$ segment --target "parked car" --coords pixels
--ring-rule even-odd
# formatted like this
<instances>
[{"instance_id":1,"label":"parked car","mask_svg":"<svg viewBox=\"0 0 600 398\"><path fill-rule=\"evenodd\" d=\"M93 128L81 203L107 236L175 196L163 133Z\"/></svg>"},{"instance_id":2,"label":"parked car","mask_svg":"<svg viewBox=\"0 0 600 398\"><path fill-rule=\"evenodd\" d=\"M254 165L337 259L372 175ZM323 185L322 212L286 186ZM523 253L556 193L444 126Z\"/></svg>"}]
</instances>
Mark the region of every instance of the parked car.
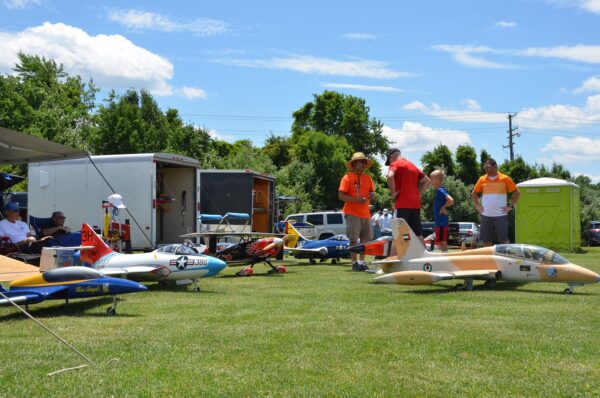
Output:
<instances>
[{"instance_id":1,"label":"parked car","mask_svg":"<svg viewBox=\"0 0 600 398\"><path fill-rule=\"evenodd\" d=\"M465 223L451 222L449 224L448 241L446 242L450 245L455 246L460 246L462 243L464 238L461 235L461 228L460 224L464 224Z\"/></svg>"},{"instance_id":2,"label":"parked car","mask_svg":"<svg viewBox=\"0 0 600 398\"><path fill-rule=\"evenodd\" d=\"M600 221L592 221L587 223L583 230L582 235L586 246L591 246L600 245Z\"/></svg>"},{"instance_id":3,"label":"parked car","mask_svg":"<svg viewBox=\"0 0 600 398\"><path fill-rule=\"evenodd\" d=\"M467 245L476 245L479 239L479 225L475 223L471 222L459 222L459 238L462 244L463 240Z\"/></svg>"},{"instance_id":4,"label":"parked car","mask_svg":"<svg viewBox=\"0 0 600 398\"><path fill-rule=\"evenodd\" d=\"M426 238L435 232L434 231L435 226L434 222L422 222L421 225L422 236L425 238Z\"/></svg>"},{"instance_id":5,"label":"parked car","mask_svg":"<svg viewBox=\"0 0 600 398\"><path fill-rule=\"evenodd\" d=\"M341 234L346 234L346 221L343 212L325 211L327 212L302 213L300 214L293 214L286 217L284 221L296 220L294 222L308 223L313 225L317 233L317 240L326 239L333 236Z\"/></svg>"}]
</instances>

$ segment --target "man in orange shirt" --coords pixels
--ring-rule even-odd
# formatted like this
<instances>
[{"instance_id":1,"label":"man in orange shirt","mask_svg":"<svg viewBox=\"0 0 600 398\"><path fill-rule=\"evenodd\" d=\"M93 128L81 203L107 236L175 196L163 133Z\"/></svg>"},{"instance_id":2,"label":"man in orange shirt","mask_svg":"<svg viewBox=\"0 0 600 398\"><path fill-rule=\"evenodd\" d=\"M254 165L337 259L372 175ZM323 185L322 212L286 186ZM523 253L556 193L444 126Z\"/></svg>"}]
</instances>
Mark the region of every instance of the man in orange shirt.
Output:
<instances>
[{"instance_id":1,"label":"man in orange shirt","mask_svg":"<svg viewBox=\"0 0 600 398\"><path fill-rule=\"evenodd\" d=\"M495 160L490 158L484 162L484 167L486 174L480 177L473 189L472 194L473 203L480 214L480 239L484 242L484 246L491 246L494 241L498 243L509 243L508 230L508 213L513 210L520 196L520 192L511 178L497 171L497 164ZM507 205L507 196L512 192L512 205ZM481 194L481 204L479 201L479 194Z\"/></svg>"},{"instance_id":2,"label":"man in orange shirt","mask_svg":"<svg viewBox=\"0 0 600 398\"><path fill-rule=\"evenodd\" d=\"M338 191L339 193L339 199L345 202L343 209L346 217L346 221L347 235L351 245L357 244L360 238L360 243L365 243L369 241L372 235L370 221L370 201L375 195L373 182L370 176L363 172L372 166L373 161L369 159L361 152L353 153L351 160L346 163L346 167L351 170L342 177ZM351 253L353 271L364 271L369 269L364 262L365 255L361 254Z\"/></svg>"}]
</instances>

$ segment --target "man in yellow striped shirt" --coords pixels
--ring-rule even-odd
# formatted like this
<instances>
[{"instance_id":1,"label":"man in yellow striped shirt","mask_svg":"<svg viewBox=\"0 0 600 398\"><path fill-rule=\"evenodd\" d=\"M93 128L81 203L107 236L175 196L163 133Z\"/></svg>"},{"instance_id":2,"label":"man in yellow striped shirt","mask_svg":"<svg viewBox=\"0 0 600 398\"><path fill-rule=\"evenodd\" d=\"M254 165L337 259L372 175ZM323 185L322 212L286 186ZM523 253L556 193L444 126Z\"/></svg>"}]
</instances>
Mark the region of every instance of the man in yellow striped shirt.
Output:
<instances>
[{"instance_id":1,"label":"man in yellow striped shirt","mask_svg":"<svg viewBox=\"0 0 600 398\"><path fill-rule=\"evenodd\" d=\"M520 192L511 178L497 171L497 164L495 160L490 158L484 162L484 169L486 174L480 177L473 189L472 194L473 203L480 214L480 239L484 242L484 246L491 246L494 241L498 243L509 243L508 232L508 213L513 210L519 198ZM512 194L510 206L508 203L508 194ZM481 193L481 203L478 201Z\"/></svg>"}]
</instances>

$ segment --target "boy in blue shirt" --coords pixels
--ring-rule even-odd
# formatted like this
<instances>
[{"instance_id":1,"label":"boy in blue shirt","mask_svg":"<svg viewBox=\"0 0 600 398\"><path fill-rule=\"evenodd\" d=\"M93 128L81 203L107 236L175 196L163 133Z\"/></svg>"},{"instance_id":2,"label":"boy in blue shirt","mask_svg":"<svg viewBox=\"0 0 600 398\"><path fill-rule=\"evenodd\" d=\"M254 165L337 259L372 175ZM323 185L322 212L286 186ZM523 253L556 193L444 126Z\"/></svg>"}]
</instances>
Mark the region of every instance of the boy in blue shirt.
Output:
<instances>
[{"instance_id":1,"label":"boy in blue shirt","mask_svg":"<svg viewBox=\"0 0 600 398\"><path fill-rule=\"evenodd\" d=\"M448 193L443 186L445 175L443 170L435 170L430 175L432 187L436 190L434 197L434 213L435 235L435 241L439 246L443 253L448 251L447 245L449 226L449 220L447 208L454 204L454 200Z\"/></svg>"}]
</instances>

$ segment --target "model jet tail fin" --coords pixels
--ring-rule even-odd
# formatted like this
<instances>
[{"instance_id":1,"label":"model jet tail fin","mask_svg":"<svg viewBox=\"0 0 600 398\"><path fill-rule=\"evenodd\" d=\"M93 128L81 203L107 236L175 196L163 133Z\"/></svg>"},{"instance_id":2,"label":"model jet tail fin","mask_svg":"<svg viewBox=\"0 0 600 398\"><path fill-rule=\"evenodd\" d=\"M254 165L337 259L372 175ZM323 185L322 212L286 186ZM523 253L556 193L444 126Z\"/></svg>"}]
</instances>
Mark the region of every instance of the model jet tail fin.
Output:
<instances>
[{"instance_id":1,"label":"model jet tail fin","mask_svg":"<svg viewBox=\"0 0 600 398\"><path fill-rule=\"evenodd\" d=\"M408 260L428 256L432 254L426 250L426 248L421 241L415 234L405 220L401 218L391 219L391 228L394 239L394 243L397 253L397 258L400 260Z\"/></svg>"},{"instance_id":2,"label":"model jet tail fin","mask_svg":"<svg viewBox=\"0 0 600 398\"><path fill-rule=\"evenodd\" d=\"M88 224L82 224L82 246L92 246L92 248L83 249L81 250L80 259L84 262L92 265L101 258L113 252Z\"/></svg>"},{"instance_id":3,"label":"model jet tail fin","mask_svg":"<svg viewBox=\"0 0 600 398\"><path fill-rule=\"evenodd\" d=\"M286 240L286 246L289 248L296 248L298 243L299 242L308 241L290 222L286 222L285 230Z\"/></svg>"}]
</instances>

